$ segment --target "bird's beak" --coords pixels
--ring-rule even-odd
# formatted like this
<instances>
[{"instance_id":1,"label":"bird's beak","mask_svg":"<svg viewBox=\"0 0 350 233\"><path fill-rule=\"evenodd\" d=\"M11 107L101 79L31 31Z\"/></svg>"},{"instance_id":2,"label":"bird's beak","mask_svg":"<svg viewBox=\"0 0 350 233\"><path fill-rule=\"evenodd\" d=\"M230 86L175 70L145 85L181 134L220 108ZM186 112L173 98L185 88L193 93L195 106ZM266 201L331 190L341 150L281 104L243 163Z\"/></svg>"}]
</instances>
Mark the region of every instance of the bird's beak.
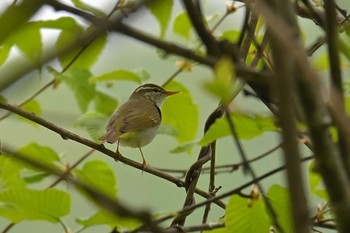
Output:
<instances>
[{"instance_id":1,"label":"bird's beak","mask_svg":"<svg viewBox=\"0 0 350 233\"><path fill-rule=\"evenodd\" d=\"M166 95L169 96L180 93L180 91L166 91Z\"/></svg>"}]
</instances>

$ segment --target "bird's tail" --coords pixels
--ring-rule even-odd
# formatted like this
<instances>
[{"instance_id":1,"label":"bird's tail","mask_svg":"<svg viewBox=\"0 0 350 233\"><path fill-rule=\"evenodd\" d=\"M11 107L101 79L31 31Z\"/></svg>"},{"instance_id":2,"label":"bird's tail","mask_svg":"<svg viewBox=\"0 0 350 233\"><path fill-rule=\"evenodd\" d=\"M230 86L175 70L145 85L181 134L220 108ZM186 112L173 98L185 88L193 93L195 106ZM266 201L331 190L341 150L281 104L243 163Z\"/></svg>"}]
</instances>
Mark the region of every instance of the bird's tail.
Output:
<instances>
[{"instance_id":1,"label":"bird's tail","mask_svg":"<svg viewBox=\"0 0 350 233\"><path fill-rule=\"evenodd\" d=\"M109 143L111 143L111 144L116 142L118 138L118 137L117 133L113 130L110 130L106 132L103 136L98 139L98 140L103 142L106 141Z\"/></svg>"}]
</instances>

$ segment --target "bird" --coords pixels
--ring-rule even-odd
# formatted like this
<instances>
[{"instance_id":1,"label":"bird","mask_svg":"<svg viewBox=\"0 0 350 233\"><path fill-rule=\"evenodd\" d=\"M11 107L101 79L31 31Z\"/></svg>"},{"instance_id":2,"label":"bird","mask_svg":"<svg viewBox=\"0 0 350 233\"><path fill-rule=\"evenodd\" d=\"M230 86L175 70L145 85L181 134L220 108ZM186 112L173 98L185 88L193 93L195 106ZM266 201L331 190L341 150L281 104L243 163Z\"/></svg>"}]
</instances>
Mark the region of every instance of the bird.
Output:
<instances>
[{"instance_id":1,"label":"bird","mask_svg":"<svg viewBox=\"0 0 350 233\"><path fill-rule=\"evenodd\" d=\"M144 169L147 163L141 148L149 144L155 137L161 124L162 118L161 108L164 101L169 96L179 93L179 91L168 91L161 87L155 84L147 83L136 88L127 101L116 109L110 118L105 130L107 131L98 140L102 142L107 142L112 144L117 143L116 152L117 156L121 156L119 149L119 145L134 148L138 148L141 154L143 160L142 165L142 169Z\"/></svg>"}]
</instances>

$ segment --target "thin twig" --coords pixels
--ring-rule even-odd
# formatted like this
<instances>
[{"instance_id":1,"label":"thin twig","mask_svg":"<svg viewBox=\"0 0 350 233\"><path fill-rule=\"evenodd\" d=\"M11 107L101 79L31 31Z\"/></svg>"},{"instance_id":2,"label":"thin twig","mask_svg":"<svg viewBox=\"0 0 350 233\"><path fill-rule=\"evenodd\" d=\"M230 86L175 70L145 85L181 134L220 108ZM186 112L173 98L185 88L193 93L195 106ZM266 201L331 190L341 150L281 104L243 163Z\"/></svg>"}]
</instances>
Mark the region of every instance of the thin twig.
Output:
<instances>
[{"instance_id":1,"label":"thin twig","mask_svg":"<svg viewBox=\"0 0 350 233\"><path fill-rule=\"evenodd\" d=\"M181 214L188 211L191 212L198 208L205 206L209 203L213 203L215 201L224 199L235 194L238 194L243 190L249 187L257 182L265 179L279 172L283 171L286 167L283 165L268 172L260 176L255 180L248 181L247 183L243 184L238 187L221 194L214 197L212 197L206 200L187 207L184 209L180 210L176 213ZM169 218L173 217L174 214L172 214L161 218L156 221L158 225L159 224L163 222L168 220ZM313 157L315 156L309 156L302 159L301 162L305 162L315 158Z\"/></svg>"},{"instance_id":2,"label":"thin twig","mask_svg":"<svg viewBox=\"0 0 350 233\"><path fill-rule=\"evenodd\" d=\"M235 126L229 114L229 111L226 105L225 107L225 116L228 123L231 134L235 144L236 145L242 160L243 166L244 171L250 174L258 188L260 193L261 193L266 206L272 218L274 225L279 231L283 233L284 232L278 220L277 215L269 200L266 196L265 192L257 177L254 170L252 168L248 162L247 157L243 148L239 140Z\"/></svg>"}]
</instances>

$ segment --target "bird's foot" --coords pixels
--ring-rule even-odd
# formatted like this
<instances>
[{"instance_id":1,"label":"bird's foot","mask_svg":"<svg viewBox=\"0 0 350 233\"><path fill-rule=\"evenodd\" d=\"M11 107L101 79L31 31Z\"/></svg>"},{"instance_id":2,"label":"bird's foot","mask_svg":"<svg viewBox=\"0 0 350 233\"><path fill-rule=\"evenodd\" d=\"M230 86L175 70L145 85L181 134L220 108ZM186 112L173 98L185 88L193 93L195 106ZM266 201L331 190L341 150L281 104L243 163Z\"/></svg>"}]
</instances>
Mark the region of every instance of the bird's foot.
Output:
<instances>
[{"instance_id":1,"label":"bird's foot","mask_svg":"<svg viewBox=\"0 0 350 233\"><path fill-rule=\"evenodd\" d=\"M144 170L147 165L147 164L146 160L143 160L143 162L141 166L142 174Z\"/></svg>"},{"instance_id":2,"label":"bird's foot","mask_svg":"<svg viewBox=\"0 0 350 233\"><path fill-rule=\"evenodd\" d=\"M115 154L114 160L116 161L116 162L120 160L121 157L123 157L121 153L120 153L118 149Z\"/></svg>"}]
</instances>

